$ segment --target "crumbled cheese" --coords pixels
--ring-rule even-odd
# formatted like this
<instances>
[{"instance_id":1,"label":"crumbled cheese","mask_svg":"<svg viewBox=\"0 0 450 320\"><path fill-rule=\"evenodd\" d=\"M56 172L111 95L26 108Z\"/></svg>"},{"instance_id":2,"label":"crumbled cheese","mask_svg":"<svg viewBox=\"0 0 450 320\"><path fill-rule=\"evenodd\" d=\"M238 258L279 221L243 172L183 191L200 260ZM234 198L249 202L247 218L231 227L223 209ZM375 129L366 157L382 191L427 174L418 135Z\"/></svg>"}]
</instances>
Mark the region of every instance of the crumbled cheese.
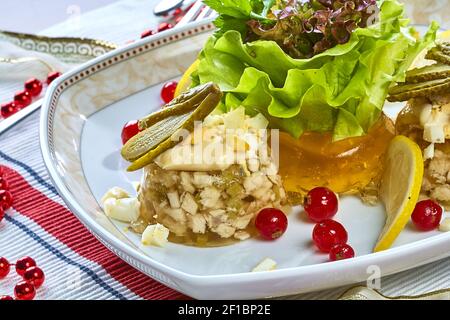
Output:
<instances>
[{"instance_id":1,"label":"crumbled cheese","mask_svg":"<svg viewBox=\"0 0 450 320\"><path fill-rule=\"evenodd\" d=\"M276 269L277 265L277 263L273 260L269 258L266 258L258 264L255 268L253 268L252 272L256 272L269 271Z\"/></svg>"},{"instance_id":2,"label":"crumbled cheese","mask_svg":"<svg viewBox=\"0 0 450 320\"><path fill-rule=\"evenodd\" d=\"M121 198L123 199L107 198L104 203L104 208L106 215L114 219L119 220L125 222L131 222L135 221L139 218L140 212L140 204L137 198Z\"/></svg>"},{"instance_id":3,"label":"crumbled cheese","mask_svg":"<svg viewBox=\"0 0 450 320\"><path fill-rule=\"evenodd\" d=\"M104 204L105 201L110 198L116 199L129 198L130 196L127 191L119 187L113 187L107 191L101 199L101 204L105 205Z\"/></svg>"},{"instance_id":4,"label":"crumbled cheese","mask_svg":"<svg viewBox=\"0 0 450 320\"><path fill-rule=\"evenodd\" d=\"M450 231L450 218L446 218L440 223L439 227L439 231L445 232Z\"/></svg>"},{"instance_id":5,"label":"crumbled cheese","mask_svg":"<svg viewBox=\"0 0 450 320\"><path fill-rule=\"evenodd\" d=\"M141 242L145 245L153 245L163 247L168 242L169 230L167 228L160 224L157 224L153 225L148 225L142 234Z\"/></svg>"}]
</instances>

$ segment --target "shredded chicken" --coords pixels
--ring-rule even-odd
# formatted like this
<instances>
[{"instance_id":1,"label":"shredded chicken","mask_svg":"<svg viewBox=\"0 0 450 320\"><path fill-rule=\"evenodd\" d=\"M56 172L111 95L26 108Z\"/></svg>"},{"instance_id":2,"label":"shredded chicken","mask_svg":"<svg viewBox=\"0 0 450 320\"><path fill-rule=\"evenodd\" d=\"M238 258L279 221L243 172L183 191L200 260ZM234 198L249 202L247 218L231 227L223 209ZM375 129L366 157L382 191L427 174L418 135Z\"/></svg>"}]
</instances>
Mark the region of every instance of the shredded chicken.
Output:
<instances>
[{"instance_id":1,"label":"shredded chicken","mask_svg":"<svg viewBox=\"0 0 450 320\"><path fill-rule=\"evenodd\" d=\"M433 158L429 160L425 163L424 174L422 185L422 192L445 205L447 208L450 204L450 154L445 153L439 150L436 150Z\"/></svg>"}]
</instances>

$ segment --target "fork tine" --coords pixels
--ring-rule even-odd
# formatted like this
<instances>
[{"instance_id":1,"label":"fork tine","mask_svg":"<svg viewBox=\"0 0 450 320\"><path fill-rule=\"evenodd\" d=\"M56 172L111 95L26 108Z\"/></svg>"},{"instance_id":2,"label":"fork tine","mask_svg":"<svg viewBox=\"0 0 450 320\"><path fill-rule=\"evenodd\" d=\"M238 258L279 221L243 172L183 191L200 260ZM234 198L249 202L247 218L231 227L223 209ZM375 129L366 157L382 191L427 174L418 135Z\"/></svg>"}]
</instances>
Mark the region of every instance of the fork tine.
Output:
<instances>
[{"instance_id":1,"label":"fork tine","mask_svg":"<svg viewBox=\"0 0 450 320\"><path fill-rule=\"evenodd\" d=\"M208 7L204 6L201 10L199 14L195 20L195 21L199 21L204 19L210 15L212 11L212 9Z\"/></svg>"},{"instance_id":2,"label":"fork tine","mask_svg":"<svg viewBox=\"0 0 450 320\"><path fill-rule=\"evenodd\" d=\"M206 7L205 6L202 0L197 0L191 8L185 15L178 23L176 26L183 26L190 22L195 21L196 21L197 16L201 13L202 8Z\"/></svg>"}]
</instances>

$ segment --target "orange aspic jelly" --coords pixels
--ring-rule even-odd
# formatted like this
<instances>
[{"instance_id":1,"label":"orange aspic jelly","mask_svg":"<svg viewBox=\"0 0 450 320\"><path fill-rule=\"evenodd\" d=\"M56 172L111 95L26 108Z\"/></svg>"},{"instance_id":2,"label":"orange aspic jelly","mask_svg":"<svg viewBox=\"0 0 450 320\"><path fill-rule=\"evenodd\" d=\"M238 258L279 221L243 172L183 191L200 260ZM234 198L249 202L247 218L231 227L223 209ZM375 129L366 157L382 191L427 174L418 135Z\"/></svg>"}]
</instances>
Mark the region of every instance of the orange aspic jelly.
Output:
<instances>
[{"instance_id":1,"label":"orange aspic jelly","mask_svg":"<svg viewBox=\"0 0 450 320\"><path fill-rule=\"evenodd\" d=\"M377 122L372 126L367 134L361 137L349 138L334 142L332 140L332 133L305 132L298 140L286 133L280 133L280 174L283 180L283 184L287 192L302 196L295 201L299 201L312 188L320 186L327 187L337 193L357 193L371 182L377 182L383 169L384 154L390 141L394 136L394 126L392 120L383 114Z\"/></svg>"}]
</instances>

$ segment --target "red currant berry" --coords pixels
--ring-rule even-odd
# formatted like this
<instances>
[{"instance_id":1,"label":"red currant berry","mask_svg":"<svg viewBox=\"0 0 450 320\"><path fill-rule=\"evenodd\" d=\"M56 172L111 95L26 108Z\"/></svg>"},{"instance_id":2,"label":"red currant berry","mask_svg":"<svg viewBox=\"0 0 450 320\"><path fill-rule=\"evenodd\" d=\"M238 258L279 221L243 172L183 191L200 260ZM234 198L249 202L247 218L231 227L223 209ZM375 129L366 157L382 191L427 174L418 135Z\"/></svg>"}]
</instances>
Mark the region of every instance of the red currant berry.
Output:
<instances>
[{"instance_id":1,"label":"red currant berry","mask_svg":"<svg viewBox=\"0 0 450 320\"><path fill-rule=\"evenodd\" d=\"M24 108L31 104L32 98L31 94L30 92L26 90L22 90L22 91L17 92L14 97L14 101L19 108Z\"/></svg>"},{"instance_id":2,"label":"red currant berry","mask_svg":"<svg viewBox=\"0 0 450 320\"><path fill-rule=\"evenodd\" d=\"M9 190L0 190L0 205L4 210L8 210L12 205L13 203L13 197Z\"/></svg>"},{"instance_id":3,"label":"red currant berry","mask_svg":"<svg viewBox=\"0 0 450 320\"><path fill-rule=\"evenodd\" d=\"M45 277L44 273L38 266L34 266L27 269L26 270L23 276L23 279L27 282L31 284L36 288L38 288L44 283Z\"/></svg>"},{"instance_id":4,"label":"red currant berry","mask_svg":"<svg viewBox=\"0 0 450 320\"><path fill-rule=\"evenodd\" d=\"M17 300L30 300L34 299L36 293L35 288L32 284L30 284L25 281L21 281L15 286L14 290L14 294Z\"/></svg>"},{"instance_id":5,"label":"red currant berry","mask_svg":"<svg viewBox=\"0 0 450 320\"><path fill-rule=\"evenodd\" d=\"M6 277L9 274L10 270L10 264L6 258L2 257L0 257L0 279L2 279Z\"/></svg>"},{"instance_id":6,"label":"red currant berry","mask_svg":"<svg viewBox=\"0 0 450 320\"><path fill-rule=\"evenodd\" d=\"M9 190L9 184L6 179L4 179L1 175L0 178L0 190Z\"/></svg>"},{"instance_id":7,"label":"red currant berry","mask_svg":"<svg viewBox=\"0 0 450 320\"><path fill-rule=\"evenodd\" d=\"M0 205L0 222L4 219L5 213L2 207Z\"/></svg>"},{"instance_id":8,"label":"red currant berry","mask_svg":"<svg viewBox=\"0 0 450 320\"><path fill-rule=\"evenodd\" d=\"M180 8L176 8L173 12L172 16L173 15L175 17L180 15L184 13L182 9Z\"/></svg>"},{"instance_id":9,"label":"red currant berry","mask_svg":"<svg viewBox=\"0 0 450 320\"><path fill-rule=\"evenodd\" d=\"M14 102L10 102L8 103L2 104L1 107L0 111L1 115L3 118L7 118L15 113L20 110L19 106Z\"/></svg>"},{"instance_id":10,"label":"red currant berry","mask_svg":"<svg viewBox=\"0 0 450 320\"><path fill-rule=\"evenodd\" d=\"M324 187L318 187L309 191L306 197L305 196L304 208L310 219L315 222L319 222L326 219L330 219L337 213L338 209L338 200L336 194L329 189Z\"/></svg>"},{"instance_id":11,"label":"red currant berry","mask_svg":"<svg viewBox=\"0 0 450 320\"><path fill-rule=\"evenodd\" d=\"M333 246L330 250L329 255L329 259L332 261L342 260L344 259L353 258L355 255L353 248L347 244L340 244Z\"/></svg>"},{"instance_id":12,"label":"red currant berry","mask_svg":"<svg viewBox=\"0 0 450 320\"><path fill-rule=\"evenodd\" d=\"M14 300L11 296L7 295L1 295L0 297L0 301L13 300Z\"/></svg>"},{"instance_id":13,"label":"red currant berry","mask_svg":"<svg viewBox=\"0 0 450 320\"><path fill-rule=\"evenodd\" d=\"M442 215L442 209L440 205L435 202L431 200L424 200L417 203L411 217L413 222L417 229L424 231L429 231L434 229L438 227L440 223Z\"/></svg>"},{"instance_id":14,"label":"red currant berry","mask_svg":"<svg viewBox=\"0 0 450 320\"><path fill-rule=\"evenodd\" d=\"M348 239L348 235L344 227L338 222L333 220L328 219L320 222L314 227L312 237L314 242L320 251L324 252L329 253L332 247L338 244L345 244Z\"/></svg>"},{"instance_id":15,"label":"red currant berry","mask_svg":"<svg viewBox=\"0 0 450 320\"><path fill-rule=\"evenodd\" d=\"M34 97L39 96L39 95L42 91L43 86L41 81L35 78L32 78L26 81L24 86L27 91Z\"/></svg>"},{"instance_id":16,"label":"red currant berry","mask_svg":"<svg viewBox=\"0 0 450 320\"><path fill-rule=\"evenodd\" d=\"M159 24L158 28L158 32L160 32L173 28L173 25L169 23L165 22L163 22Z\"/></svg>"},{"instance_id":17,"label":"red currant berry","mask_svg":"<svg viewBox=\"0 0 450 320\"><path fill-rule=\"evenodd\" d=\"M121 136L123 144L124 144L130 139L138 133L139 133L140 129L139 131L138 121L136 120L131 120L125 124L122 130Z\"/></svg>"},{"instance_id":18,"label":"red currant berry","mask_svg":"<svg viewBox=\"0 0 450 320\"><path fill-rule=\"evenodd\" d=\"M255 226L258 230L263 238L270 240L276 239L283 235L286 230L288 225L288 221L286 215L280 210L273 208L265 208L260 211L257 216L255 222Z\"/></svg>"},{"instance_id":19,"label":"red currant berry","mask_svg":"<svg viewBox=\"0 0 450 320\"><path fill-rule=\"evenodd\" d=\"M141 33L141 38L144 38L155 34L155 32L153 30L149 29L145 30L145 31Z\"/></svg>"},{"instance_id":20,"label":"red currant berry","mask_svg":"<svg viewBox=\"0 0 450 320\"><path fill-rule=\"evenodd\" d=\"M21 258L16 262L15 267L17 274L24 276L25 273L28 268L36 266L36 263L31 257L27 256L26 256Z\"/></svg>"},{"instance_id":21,"label":"red currant berry","mask_svg":"<svg viewBox=\"0 0 450 320\"><path fill-rule=\"evenodd\" d=\"M168 103L173 100L176 88L178 83L175 81L170 81L172 82L167 82L162 88L161 93L161 97L164 102L164 103Z\"/></svg>"},{"instance_id":22,"label":"red currant berry","mask_svg":"<svg viewBox=\"0 0 450 320\"><path fill-rule=\"evenodd\" d=\"M54 72L50 72L47 76L46 82L47 84L48 85L61 75L61 72L57 71L52 71Z\"/></svg>"}]
</instances>

